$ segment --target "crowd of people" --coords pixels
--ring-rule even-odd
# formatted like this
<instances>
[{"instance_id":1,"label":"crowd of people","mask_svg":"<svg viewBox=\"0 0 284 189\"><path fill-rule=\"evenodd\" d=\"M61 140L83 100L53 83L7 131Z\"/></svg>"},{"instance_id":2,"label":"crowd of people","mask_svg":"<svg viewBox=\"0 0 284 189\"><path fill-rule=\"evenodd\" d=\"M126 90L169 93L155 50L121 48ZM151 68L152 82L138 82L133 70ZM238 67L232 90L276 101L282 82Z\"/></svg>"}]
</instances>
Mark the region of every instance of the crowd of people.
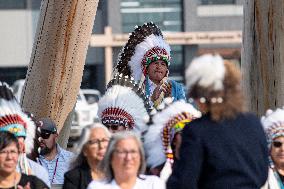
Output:
<instances>
[{"instance_id":1,"label":"crowd of people","mask_svg":"<svg viewBox=\"0 0 284 189\"><path fill-rule=\"evenodd\" d=\"M170 47L166 42L160 29L154 23L147 23L134 29L120 55L111 80L108 84L105 93L98 103L98 115L101 121L87 126L83 129L79 141L75 144L73 152L66 151L57 143L58 133L56 123L50 118L42 118L36 119L22 109L12 93L11 89L4 83L0 83L0 188L12 188L39 189L59 186L65 189L163 189L198 189L279 189L284 188L284 108L280 108L274 111L270 110L260 119L253 114L246 111L240 84L241 77L240 72L236 65L217 55L206 54L196 58L189 64L185 74L187 94L182 84L169 79L169 65L175 61L171 60Z\"/></svg>"}]
</instances>

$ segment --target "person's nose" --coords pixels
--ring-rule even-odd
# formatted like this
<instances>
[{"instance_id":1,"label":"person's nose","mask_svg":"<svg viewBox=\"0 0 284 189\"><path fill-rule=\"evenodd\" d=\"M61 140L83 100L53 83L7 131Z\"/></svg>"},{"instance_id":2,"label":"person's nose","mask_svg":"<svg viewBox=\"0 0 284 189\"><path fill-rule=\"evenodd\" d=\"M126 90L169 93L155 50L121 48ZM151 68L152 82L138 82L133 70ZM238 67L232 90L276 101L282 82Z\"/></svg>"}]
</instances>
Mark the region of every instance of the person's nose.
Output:
<instances>
[{"instance_id":1,"label":"person's nose","mask_svg":"<svg viewBox=\"0 0 284 189\"><path fill-rule=\"evenodd\" d=\"M127 152L125 158L127 160L131 160L132 158L132 154L129 152Z\"/></svg>"},{"instance_id":2,"label":"person's nose","mask_svg":"<svg viewBox=\"0 0 284 189\"><path fill-rule=\"evenodd\" d=\"M160 69L161 65L160 63L157 63L156 66L157 69Z\"/></svg>"},{"instance_id":3,"label":"person's nose","mask_svg":"<svg viewBox=\"0 0 284 189\"><path fill-rule=\"evenodd\" d=\"M131 160L136 159L137 156L135 152L129 151L130 152L126 152L125 157L127 160Z\"/></svg>"},{"instance_id":4,"label":"person's nose","mask_svg":"<svg viewBox=\"0 0 284 189\"><path fill-rule=\"evenodd\" d=\"M98 146L99 149L101 149L105 148L105 146L102 141L99 141Z\"/></svg>"},{"instance_id":5,"label":"person's nose","mask_svg":"<svg viewBox=\"0 0 284 189\"><path fill-rule=\"evenodd\" d=\"M10 160L11 159L13 159L13 154L11 152L7 152L6 157L6 158Z\"/></svg>"},{"instance_id":6,"label":"person's nose","mask_svg":"<svg viewBox=\"0 0 284 189\"><path fill-rule=\"evenodd\" d=\"M280 148L281 151L284 151L284 144L283 142Z\"/></svg>"}]
</instances>

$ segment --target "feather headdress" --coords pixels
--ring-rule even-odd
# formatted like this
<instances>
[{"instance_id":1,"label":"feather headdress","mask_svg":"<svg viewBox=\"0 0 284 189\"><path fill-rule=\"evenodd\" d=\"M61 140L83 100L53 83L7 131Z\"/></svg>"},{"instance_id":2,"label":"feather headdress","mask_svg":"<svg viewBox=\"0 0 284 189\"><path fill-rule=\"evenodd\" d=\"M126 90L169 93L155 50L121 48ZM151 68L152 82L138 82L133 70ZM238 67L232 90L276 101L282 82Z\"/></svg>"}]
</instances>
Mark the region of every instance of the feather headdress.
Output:
<instances>
[{"instance_id":1,"label":"feather headdress","mask_svg":"<svg viewBox=\"0 0 284 189\"><path fill-rule=\"evenodd\" d=\"M225 75L225 69L224 62L221 56L217 55L206 54L196 58L191 62L186 71L186 80L187 88L190 90L192 86L197 85L205 88L209 87L213 87L213 90L217 91L223 89L223 82Z\"/></svg>"},{"instance_id":2,"label":"feather headdress","mask_svg":"<svg viewBox=\"0 0 284 189\"><path fill-rule=\"evenodd\" d=\"M162 34L160 29L153 22L143 24L142 26L137 26L134 31L130 35L128 41L122 50L121 54L120 54L116 68L117 72L125 75L132 76L137 83L141 81L146 74L146 70L148 65L153 62L159 60L163 60L169 67L170 61L170 47L165 41Z\"/></svg>"},{"instance_id":3,"label":"feather headdress","mask_svg":"<svg viewBox=\"0 0 284 189\"><path fill-rule=\"evenodd\" d=\"M173 163L173 152L171 148L171 144L176 133L180 131L184 128L185 124L196 118L200 117L201 113L197 110L190 104L183 101L177 101L165 107L162 111L158 112L154 115L152 120L153 124L149 128L147 132L144 137L144 144L146 155L147 165L151 168L155 167L164 163L168 158Z\"/></svg>"},{"instance_id":4,"label":"feather headdress","mask_svg":"<svg viewBox=\"0 0 284 189\"><path fill-rule=\"evenodd\" d=\"M133 79L129 79L129 77L116 74L109 83L105 95L99 100L98 107L98 115L102 123L107 126L110 125L124 126L129 129L133 129L133 131L142 132L147 129L146 124L149 119L150 104L148 98L144 94L141 88L135 83Z\"/></svg>"},{"instance_id":5,"label":"feather headdress","mask_svg":"<svg viewBox=\"0 0 284 189\"><path fill-rule=\"evenodd\" d=\"M36 127L34 123L22 110L19 103L17 101L8 85L5 83L0 82L0 131L7 131L12 133L17 137L24 137L25 139L25 146L26 152L27 154L32 153L31 152L34 147L35 130Z\"/></svg>"},{"instance_id":6,"label":"feather headdress","mask_svg":"<svg viewBox=\"0 0 284 189\"><path fill-rule=\"evenodd\" d=\"M274 111L268 109L265 116L262 116L261 121L263 126L265 130L267 135L268 143L271 144L272 140L278 137L283 136L284 136L284 106L283 108L279 108Z\"/></svg>"}]
</instances>

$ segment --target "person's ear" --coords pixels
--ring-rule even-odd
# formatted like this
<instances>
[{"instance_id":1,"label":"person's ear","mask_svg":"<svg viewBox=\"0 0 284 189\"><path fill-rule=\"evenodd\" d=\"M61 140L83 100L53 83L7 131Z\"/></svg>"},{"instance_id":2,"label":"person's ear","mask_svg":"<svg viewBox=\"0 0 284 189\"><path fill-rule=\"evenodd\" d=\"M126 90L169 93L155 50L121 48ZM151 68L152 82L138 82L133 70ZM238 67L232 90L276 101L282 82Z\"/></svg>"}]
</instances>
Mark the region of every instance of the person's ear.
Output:
<instances>
[{"instance_id":1,"label":"person's ear","mask_svg":"<svg viewBox=\"0 0 284 189\"><path fill-rule=\"evenodd\" d=\"M84 146L82 149L83 154L86 158L87 154L86 151L86 147Z\"/></svg>"},{"instance_id":2,"label":"person's ear","mask_svg":"<svg viewBox=\"0 0 284 189\"><path fill-rule=\"evenodd\" d=\"M54 135L55 137L54 138L57 143L58 140L58 135L59 137L58 133L55 133Z\"/></svg>"}]
</instances>

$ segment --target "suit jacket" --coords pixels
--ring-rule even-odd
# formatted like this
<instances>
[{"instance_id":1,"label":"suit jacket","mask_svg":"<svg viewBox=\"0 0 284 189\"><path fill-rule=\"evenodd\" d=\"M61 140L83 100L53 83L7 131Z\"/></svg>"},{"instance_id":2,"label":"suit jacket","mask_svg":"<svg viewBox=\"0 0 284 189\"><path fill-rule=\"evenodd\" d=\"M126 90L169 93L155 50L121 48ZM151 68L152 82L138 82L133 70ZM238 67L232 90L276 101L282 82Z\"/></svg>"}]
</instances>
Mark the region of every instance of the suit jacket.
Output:
<instances>
[{"instance_id":1,"label":"suit jacket","mask_svg":"<svg viewBox=\"0 0 284 189\"><path fill-rule=\"evenodd\" d=\"M65 173L64 178L64 182L63 189L86 189L89 184L92 180L90 167L87 165L82 165L77 167Z\"/></svg>"},{"instance_id":2,"label":"suit jacket","mask_svg":"<svg viewBox=\"0 0 284 189\"><path fill-rule=\"evenodd\" d=\"M243 189L259 189L266 181L268 173L268 152L265 134L259 119L255 116L251 114L240 114L235 118L217 122L212 121L209 114L202 117L191 122L182 132L182 143L180 151L180 160L174 162L173 172L167 183L167 189Z\"/></svg>"}]
</instances>

